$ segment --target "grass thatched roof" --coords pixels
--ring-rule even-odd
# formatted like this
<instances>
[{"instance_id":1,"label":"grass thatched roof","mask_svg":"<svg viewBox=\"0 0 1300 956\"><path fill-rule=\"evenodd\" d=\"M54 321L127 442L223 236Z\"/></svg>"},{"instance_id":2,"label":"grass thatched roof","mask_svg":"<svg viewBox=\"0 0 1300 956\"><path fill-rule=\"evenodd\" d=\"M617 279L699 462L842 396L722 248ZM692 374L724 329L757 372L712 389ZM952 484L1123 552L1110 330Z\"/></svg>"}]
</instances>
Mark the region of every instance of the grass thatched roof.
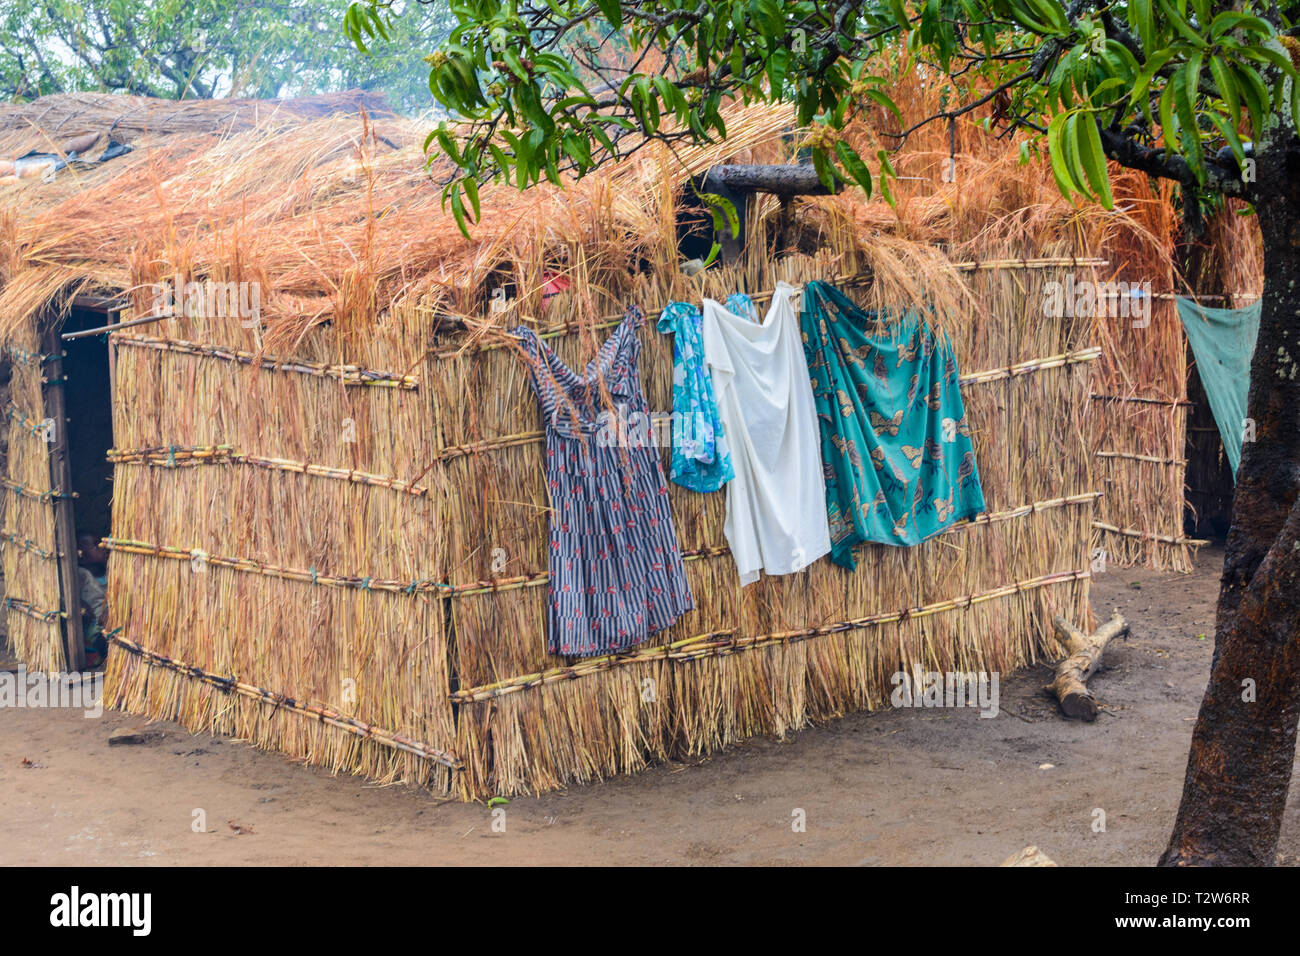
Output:
<instances>
[{"instance_id":1,"label":"grass thatched roof","mask_svg":"<svg viewBox=\"0 0 1300 956\"><path fill-rule=\"evenodd\" d=\"M268 339L284 346L326 320L345 335L364 332L397 301L420 302L426 310L483 321L487 286L508 280L528 316L548 275L569 273L578 288L565 300L575 319L594 319L622 297L635 294L637 274L677 266L677 212L685 182L719 162L792 162L800 137L786 106L732 106L726 142L671 152L656 145L561 190L544 184L523 194L506 184L483 188L483 219L465 239L441 207L438 173L426 170L422 148L430 123L370 112L361 97L269 102L190 101L162 104L119 96L51 97L0 115L0 157L29 143L108 126L132 144L134 152L96 167L68 167L47 183L29 179L0 189L0 334L24 322L55 295L72 287L135 291L137 306L149 306L148 285L164 275L259 281ZM980 128L975 115L956 127L957 182L943 182L939 171L950 150L947 124L935 124L912 136L894 161L900 175L896 207L857 192L797 201L798 236L805 251L816 247L857 250L877 274L873 294L883 302L938 300L940 313L958 307L961 284L944 267L945 259L987 259L1012 246L1027 255L1097 246L1118 229L1146 246L1145 255L1167 257L1169 241L1142 228L1142 204L1162 204L1140 176L1118 184L1130 214L1104 214L1094 207L1075 208L1061 198L1043 161L1021 166L1013 144ZM894 96L918 117L934 111L938 97L904 68ZM895 121L883 115L863 115L851 134L867 154L893 142L883 135ZM752 214L759 220L776 215L777 202L766 197Z\"/></svg>"}]
</instances>

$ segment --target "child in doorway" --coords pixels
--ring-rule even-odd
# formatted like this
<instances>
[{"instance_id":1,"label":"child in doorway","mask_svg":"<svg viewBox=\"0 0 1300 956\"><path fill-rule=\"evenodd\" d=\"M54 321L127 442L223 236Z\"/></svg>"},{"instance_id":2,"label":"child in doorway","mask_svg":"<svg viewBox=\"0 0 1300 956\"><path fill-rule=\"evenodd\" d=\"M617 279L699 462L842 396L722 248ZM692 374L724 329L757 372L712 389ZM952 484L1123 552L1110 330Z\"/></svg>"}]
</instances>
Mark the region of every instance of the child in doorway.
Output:
<instances>
[{"instance_id":1,"label":"child in doorway","mask_svg":"<svg viewBox=\"0 0 1300 956\"><path fill-rule=\"evenodd\" d=\"M99 666L103 662L107 647L103 631L106 595L106 567L108 552L100 546L94 536L88 534L78 537L79 563L78 571L86 663L90 667Z\"/></svg>"}]
</instances>

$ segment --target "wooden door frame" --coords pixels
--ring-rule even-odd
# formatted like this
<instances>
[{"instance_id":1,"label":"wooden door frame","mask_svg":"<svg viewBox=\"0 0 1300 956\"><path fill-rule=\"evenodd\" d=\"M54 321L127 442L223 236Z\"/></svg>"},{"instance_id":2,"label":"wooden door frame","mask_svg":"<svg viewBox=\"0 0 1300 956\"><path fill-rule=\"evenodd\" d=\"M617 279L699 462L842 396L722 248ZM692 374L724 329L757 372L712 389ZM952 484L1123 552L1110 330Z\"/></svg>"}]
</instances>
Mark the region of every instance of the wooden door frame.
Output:
<instances>
[{"instance_id":1,"label":"wooden door frame","mask_svg":"<svg viewBox=\"0 0 1300 956\"><path fill-rule=\"evenodd\" d=\"M84 639L78 568L78 550L73 509L71 469L70 465L62 343L59 334L62 322L48 324L43 337L43 351L51 357L46 367L43 396L45 416L53 422L53 438L49 450L50 489L60 496L53 498L56 549L65 627L65 671L80 672L85 668Z\"/></svg>"}]
</instances>

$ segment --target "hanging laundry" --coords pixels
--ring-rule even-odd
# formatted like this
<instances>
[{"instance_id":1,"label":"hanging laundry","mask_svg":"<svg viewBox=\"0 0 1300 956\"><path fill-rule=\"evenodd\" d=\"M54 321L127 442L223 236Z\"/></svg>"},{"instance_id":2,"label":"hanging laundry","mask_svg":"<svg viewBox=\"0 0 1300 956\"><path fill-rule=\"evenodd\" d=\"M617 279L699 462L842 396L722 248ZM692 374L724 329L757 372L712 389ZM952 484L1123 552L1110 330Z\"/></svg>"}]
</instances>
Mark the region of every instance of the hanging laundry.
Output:
<instances>
[{"instance_id":1,"label":"hanging laundry","mask_svg":"<svg viewBox=\"0 0 1300 956\"><path fill-rule=\"evenodd\" d=\"M1239 466L1244 439L1251 366L1261 315L1261 301L1239 309L1220 309L1207 307L1178 296L1176 306L1185 331L1235 478Z\"/></svg>"},{"instance_id":2,"label":"hanging laundry","mask_svg":"<svg viewBox=\"0 0 1300 956\"><path fill-rule=\"evenodd\" d=\"M816 418L807 366L790 297L797 291L787 283L779 283L766 316L759 324L706 298L703 305L702 336L722 428L728 440L735 476L727 486L727 511L724 529L743 586L754 582L762 570L770 574L794 574L830 550Z\"/></svg>"},{"instance_id":3,"label":"hanging laundry","mask_svg":"<svg viewBox=\"0 0 1300 956\"><path fill-rule=\"evenodd\" d=\"M659 333L674 335L672 453L670 474L674 482L693 491L704 493L717 491L735 476L724 430L720 421L710 373L706 367L702 335L702 312L694 304L672 301L662 312L657 324ZM726 310L757 322L757 315L749 296L736 292L727 299Z\"/></svg>"},{"instance_id":4,"label":"hanging laundry","mask_svg":"<svg viewBox=\"0 0 1300 956\"><path fill-rule=\"evenodd\" d=\"M859 309L840 290L822 281L807 284L801 327L821 428L821 453L826 465L826 505L832 542L832 561L854 569L853 546L865 541L913 546L952 524L979 514L986 508L960 390L957 365L946 336L937 336L914 312L907 312L891 331L876 334L877 316Z\"/></svg>"},{"instance_id":5,"label":"hanging laundry","mask_svg":"<svg viewBox=\"0 0 1300 956\"><path fill-rule=\"evenodd\" d=\"M659 454L646 431L610 427L610 402L616 406L617 422L649 421L649 410L638 371L640 344L635 333L644 320L640 309L633 307L579 377L530 328L514 328L529 362L532 383L545 422L547 477L550 498L548 628L548 645L551 653L584 656L614 653L642 642L651 634L665 628L694 607L668 503L667 487Z\"/></svg>"}]
</instances>

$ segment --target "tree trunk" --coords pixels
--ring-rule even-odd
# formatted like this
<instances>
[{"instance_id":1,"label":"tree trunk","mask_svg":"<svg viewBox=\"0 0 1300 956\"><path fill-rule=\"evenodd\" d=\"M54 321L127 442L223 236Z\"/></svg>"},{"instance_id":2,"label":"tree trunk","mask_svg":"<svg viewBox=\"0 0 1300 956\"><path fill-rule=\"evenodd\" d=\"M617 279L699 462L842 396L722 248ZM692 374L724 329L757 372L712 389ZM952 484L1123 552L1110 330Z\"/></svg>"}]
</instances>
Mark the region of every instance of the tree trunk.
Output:
<instances>
[{"instance_id":1,"label":"tree trunk","mask_svg":"<svg viewBox=\"0 0 1300 956\"><path fill-rule=\"evenodd\" d=\"M1300 180L1300 144L1289 134L1285 147L1278 145L1257 155L1259 198L1255 205L1265 245L1265 284L1260 330L1252 365L1248 412L1256 427L1256 441L1245 443L1238 473L1219 599L1212 671L1194 730L1180 809L1162 865L1273 865L1294 759L1300 700L1300 412Z\"/></svg>"}]
</instances>

